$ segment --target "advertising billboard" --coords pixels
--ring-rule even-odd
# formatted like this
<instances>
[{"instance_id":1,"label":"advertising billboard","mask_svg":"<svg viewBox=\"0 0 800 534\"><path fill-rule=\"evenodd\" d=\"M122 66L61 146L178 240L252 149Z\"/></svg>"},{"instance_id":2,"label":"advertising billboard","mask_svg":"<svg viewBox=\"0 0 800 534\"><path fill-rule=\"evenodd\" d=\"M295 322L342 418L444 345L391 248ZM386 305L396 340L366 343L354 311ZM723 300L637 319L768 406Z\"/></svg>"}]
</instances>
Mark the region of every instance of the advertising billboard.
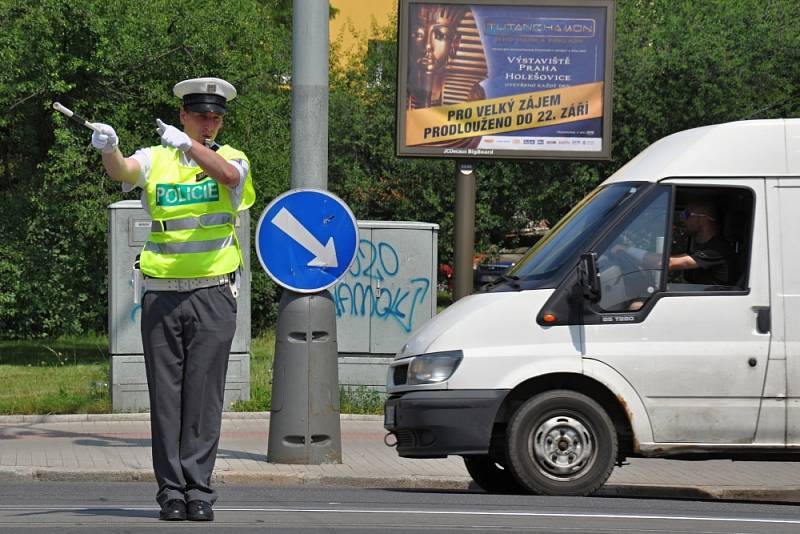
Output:
<instances>
[{"instance_id":1,"label":"advertising billboard","mask_svg":"<svg viewBox=\"0 0 800 534\"><path fill-rule=\"evenodd\" d=\"M399 0L399 56L397 122L397 155L457 158L501 158L610 159L611 147L611 85L613 62L614 0Z\"/></svg>"}]
</instances>

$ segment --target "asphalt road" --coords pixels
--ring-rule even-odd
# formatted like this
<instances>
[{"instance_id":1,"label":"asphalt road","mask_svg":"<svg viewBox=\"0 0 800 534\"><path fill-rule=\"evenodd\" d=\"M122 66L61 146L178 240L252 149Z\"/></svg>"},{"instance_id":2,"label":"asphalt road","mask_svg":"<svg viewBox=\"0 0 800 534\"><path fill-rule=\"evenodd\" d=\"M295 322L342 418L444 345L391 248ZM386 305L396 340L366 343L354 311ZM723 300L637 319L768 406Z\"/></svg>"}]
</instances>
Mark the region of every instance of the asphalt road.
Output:
<instances>
[{"instance_id":1,"label":"asphalt road","mask_svg":"<svg viewBox=\"0 0 800 534\"><path fill-rule=\"evenodd\" d=\"M158 509L153 499L154 484L142 483L3 482L0 486L0 532L5 534L38 532L79 533L105 533L142 532L204 528L214 532L282 532L303 533L332 532L491 532L672 533L800 533L800 504L648 499L626 499L609 497L569 498L488 495L477 491L452 491L377 489L355 489L302 486L219 486L220 499L215 507L215 523L176 522L167 523L156 520Z\"/></svg>"}]
</instances>

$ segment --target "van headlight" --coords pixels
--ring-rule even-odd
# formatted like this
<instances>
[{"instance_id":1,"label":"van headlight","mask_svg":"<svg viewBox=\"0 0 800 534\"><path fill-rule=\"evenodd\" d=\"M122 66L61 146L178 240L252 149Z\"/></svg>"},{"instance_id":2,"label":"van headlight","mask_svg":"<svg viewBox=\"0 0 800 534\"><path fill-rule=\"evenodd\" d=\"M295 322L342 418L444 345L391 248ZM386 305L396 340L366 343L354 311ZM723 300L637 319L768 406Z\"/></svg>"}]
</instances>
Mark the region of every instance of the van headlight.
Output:
<instances>
[{"instance_id":1,"label":"van headlight","mask_svg":"<svg viewBox=\"0 0 800 534\"><path fill-rule=\"evenodd\" d=\"M457 368L463 358L463 352L459 350L426 354L420 355L413 358L409 366L407 380L407 384L412 385L416 385L436 383L442 382L450 378Z\"/></svg>"}]
</instances>

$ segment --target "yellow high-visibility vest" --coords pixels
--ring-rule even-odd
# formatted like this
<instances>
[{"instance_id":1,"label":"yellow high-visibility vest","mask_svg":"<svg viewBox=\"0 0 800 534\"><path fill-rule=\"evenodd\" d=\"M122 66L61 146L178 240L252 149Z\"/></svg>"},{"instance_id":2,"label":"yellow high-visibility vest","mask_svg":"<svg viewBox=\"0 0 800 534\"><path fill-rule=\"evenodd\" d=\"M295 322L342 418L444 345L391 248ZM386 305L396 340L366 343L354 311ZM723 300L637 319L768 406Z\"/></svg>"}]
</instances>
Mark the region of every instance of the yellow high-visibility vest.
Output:
<instances>
[{"instance_id":1,"label":"yellow high-visibility vest","mask_svg":"<svg viewBox=\"0 0 800 534\"><path fill-rule=\"evenodd\" d=\"M235 229L238 212L249 208L256 198L249 170L246 177L239 205L234 207L228 189L206 175L201 168L181 165L179 151L173 148L157 146L152 148L152 164L145 189L148 206L154 224L140 257L140 269L145 275L158 278L197 278L223 275L235 271L242 260ZM225 144L216 152L225 159L249 161L244 153Z\"/></svg>"}]
</instances>

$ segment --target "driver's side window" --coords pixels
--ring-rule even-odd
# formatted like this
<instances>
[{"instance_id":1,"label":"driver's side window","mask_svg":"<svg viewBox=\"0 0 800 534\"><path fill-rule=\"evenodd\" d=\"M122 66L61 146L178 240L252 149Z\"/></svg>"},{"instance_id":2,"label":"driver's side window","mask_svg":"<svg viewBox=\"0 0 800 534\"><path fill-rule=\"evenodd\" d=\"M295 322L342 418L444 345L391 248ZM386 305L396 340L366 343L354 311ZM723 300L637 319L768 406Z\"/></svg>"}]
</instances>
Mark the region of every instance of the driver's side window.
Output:
<instances>
[{"instance_id":1,"label":"driver's side window","mask_svg":"<svg viewBox=\"0 0 800 534\"><path fill-rule=\"evenodd\" d=\"M638 209L636 214L614 235L605 240L598 252L598 267L601 290L601 298L596 304L602 311L615 312L634 311L640 309L644 304L661 286L663 269L664 247L670 198L669 189L664 188L652 198L650 202Z\"/></svg>"}]
</instances>

